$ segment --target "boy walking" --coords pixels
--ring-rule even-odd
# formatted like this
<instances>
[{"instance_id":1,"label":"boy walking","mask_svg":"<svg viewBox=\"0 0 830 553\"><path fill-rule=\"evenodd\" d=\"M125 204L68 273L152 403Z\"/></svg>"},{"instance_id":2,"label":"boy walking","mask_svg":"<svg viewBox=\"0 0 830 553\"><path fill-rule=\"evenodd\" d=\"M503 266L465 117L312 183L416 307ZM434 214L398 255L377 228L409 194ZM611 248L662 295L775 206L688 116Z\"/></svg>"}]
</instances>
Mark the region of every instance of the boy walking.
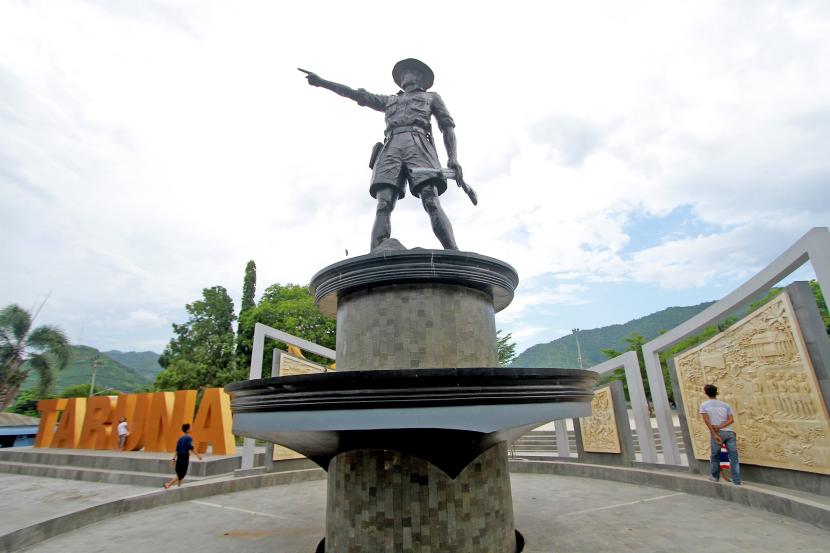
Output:
<instances>
[{"instance_id":1,"label":"boy walking","mask_svg":"<svg viewBox=\"0 0 830 553\"><path fill-rule=\"evenodd\" d=\"M706 384L703 391L709 399L701 404L699 411L710 433L710 475L709 480L717 482L720 476L720 450L722 445L726 447L733 484L741 485L739 462L735 431L730 426L734 421L732 408L726 403L716 399L719 389L713 384Z\"/></svg>"},{"instance_id":2,"label":"boy walking","mask_svg":"<svg viewBox=\"0 0 830 553\"><path fill-rule=\"evenodd\" d=\"M176 446L176 452L171 462L175 467L176 477L164 484L164 488L169 489L175 482L179 488L187 473L189 465L189 458L191 451L200 460L202 459L201 455L195 450L190 432L191 425L187 423L182 425L183 434L178 440Z\"/></svg>"}]
</instances>

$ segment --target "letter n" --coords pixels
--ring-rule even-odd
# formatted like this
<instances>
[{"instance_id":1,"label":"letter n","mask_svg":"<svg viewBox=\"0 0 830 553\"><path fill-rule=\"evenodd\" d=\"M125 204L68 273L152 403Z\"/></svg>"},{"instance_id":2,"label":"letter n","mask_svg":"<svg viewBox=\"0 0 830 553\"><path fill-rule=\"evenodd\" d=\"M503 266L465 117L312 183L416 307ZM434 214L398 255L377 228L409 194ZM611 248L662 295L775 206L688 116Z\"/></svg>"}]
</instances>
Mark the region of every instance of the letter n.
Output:
<instances>
[{"instance_id":1,"label":"letter n","mask_svg":"<svg viewBox=\"0 0 830 553\"><path fill-rule=\"evenodd\" d=\"M167 435L167 441L165 445L165 451L174 452L179 436L179 432L183 424L187 423L192 425L194 414L197 394L195 390L180 390L175 392L175 403L171 426L174 431Z\"/></svg>"},{"instance_id":2,"label":"letter n","mask_svg":"<svg viewBox=\"0 0 830 553\"><path fill-rule=\"evenodd\" d=\"M167 450L166 444L170 441L170 436L177 436L178 431L173 426L173 418L175 394L172 392L153 392L149 411L146 417L144 432L144 450L150 452L161 452Z\"/></svg>"}]
</instances>

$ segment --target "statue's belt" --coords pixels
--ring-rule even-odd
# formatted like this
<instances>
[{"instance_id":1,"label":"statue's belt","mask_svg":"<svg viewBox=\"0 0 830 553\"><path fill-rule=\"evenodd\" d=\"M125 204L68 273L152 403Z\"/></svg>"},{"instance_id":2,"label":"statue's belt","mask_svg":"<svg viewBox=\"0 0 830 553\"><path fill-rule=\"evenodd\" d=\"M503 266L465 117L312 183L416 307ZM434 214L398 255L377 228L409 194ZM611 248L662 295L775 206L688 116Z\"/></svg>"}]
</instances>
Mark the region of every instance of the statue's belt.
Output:
<instances>
[{"instance_id":1,"label":"statue's belt","mask_svg":"<svg viewBox=\"0 0 830 553\"><path fill-rule=\"evenodd\" d=\"M388 136L409 132L416 132L427 135L430 134L430 131L420 126L411 125L407 126L396 127L391 129L387 129L385 133Z\"/></svg>"}]
</instances>

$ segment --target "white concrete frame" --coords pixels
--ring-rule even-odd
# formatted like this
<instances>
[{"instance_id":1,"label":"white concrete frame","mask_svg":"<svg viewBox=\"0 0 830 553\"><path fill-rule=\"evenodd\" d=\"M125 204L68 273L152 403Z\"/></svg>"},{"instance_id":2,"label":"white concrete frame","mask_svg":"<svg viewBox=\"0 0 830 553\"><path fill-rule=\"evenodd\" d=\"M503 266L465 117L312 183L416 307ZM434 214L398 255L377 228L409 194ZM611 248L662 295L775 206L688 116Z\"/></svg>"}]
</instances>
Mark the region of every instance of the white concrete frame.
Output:
<instances>
[{"instance_id":1,"label":"white concrete frame","mask_svg":"<svg viewBox=\"0 0 830 553\"><path fill-rule=\"evenodd\" d=\"M642 349L656 417L666 464L681 465L677 445L674 438L672 418L659 358L659 353L691 335L695 334L734 311L746 305L810 260L818 282L826 295L830 289L830 232L827 227L814 227L755 276L714 304L684 323L643 345Z\"/></svg>"},{"instance_id":2,"label":"white concrete frame","mask_svg":"<svg viewBox=\"0 0 830 553\"><path fill-rule=\"evenodd\" d=\"M336 355L335 351L260 323L255 323L249 379L262 379L262 365L264 357L264 345L266 337L299 347L300 349L336 361ZM242 470L253 468L255 452L255 440L251 438L244 438L243 443L243 449L241 465Z\"/></svg>"},{"instance_id":3,"label":"white concrete frame","mask_svg":"<svg viewBox=\"0 0 830 553\"><path fill-rule=\"evenodd\" d=\"M569 436L567 427L567 423L565 419L559 419L554 421L555 434L556 438L556 448L559 457L570 457L570 453Z\"/></svg>"},{"instance_id":4,"label":"white concrete frame","mask_svg":"<svg viewBox=\"0 0 830 553\"><path fill-rule=\"evenodd\" d=\"M653 433L650 422L648 405L638 359L635 351L628 351L618 356L588 369L601 375L619 368L624 368L631 405L635 420L642 461L646 463L657 463L657 456ZM557 445L559 437L557 433ZM562 455L561 449L558 454Z\"/></svg>"}]
</instances>

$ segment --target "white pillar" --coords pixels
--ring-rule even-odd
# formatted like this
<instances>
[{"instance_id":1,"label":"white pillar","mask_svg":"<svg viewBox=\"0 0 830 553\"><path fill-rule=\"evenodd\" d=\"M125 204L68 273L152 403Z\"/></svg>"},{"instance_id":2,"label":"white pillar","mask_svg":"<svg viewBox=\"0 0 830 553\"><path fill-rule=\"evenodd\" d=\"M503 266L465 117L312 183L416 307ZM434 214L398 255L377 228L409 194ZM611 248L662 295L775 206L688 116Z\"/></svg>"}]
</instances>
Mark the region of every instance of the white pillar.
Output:
<instances>
[{"instance_id":1,"label":"white pillar","mask_svg":"<svg viewBox=\"0 0 830 553\"><path fill-rule=\"evenodd\" d=\"M261 378L261 371L264 353L264 326L256 322L252 348L252 354L249 375L249 379L257 379ZM255 451L255 439L251 438L244 438L241 465L241 469L252 469L254 465Z\"/></svg>"},{"instance_id":2,"label":"white pillar","mask_svg":"<svg viewBox=\"0 0 830 553\"><path fill-rule=\"evenodd\" d=\"M567 424L566 420L562 419L554 421L556 436L556 447L558 456L563 457L570 457L569 434L568 436Z\"/></svg>"}]
</instances>

